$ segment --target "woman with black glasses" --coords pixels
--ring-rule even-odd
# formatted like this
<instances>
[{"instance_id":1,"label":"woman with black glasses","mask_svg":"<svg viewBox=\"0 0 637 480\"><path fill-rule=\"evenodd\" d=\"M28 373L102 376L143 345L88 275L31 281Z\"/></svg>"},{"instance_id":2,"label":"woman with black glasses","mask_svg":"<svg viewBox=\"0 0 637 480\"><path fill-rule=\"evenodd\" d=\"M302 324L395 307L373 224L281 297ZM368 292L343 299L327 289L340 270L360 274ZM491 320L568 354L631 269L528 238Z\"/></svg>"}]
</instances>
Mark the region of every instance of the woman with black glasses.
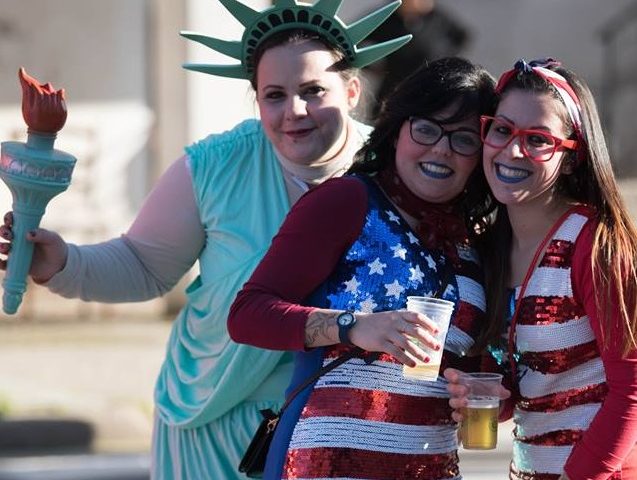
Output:
<instances>
[{"instance_id":1,"label":"woman with black glasses","mask_svg":"<svg viewBox=\"0 0 637 480\"><path fill-rule=\"evenodd\" d=\"M295 205L259 266L236 299L229 317L229 333L235 341L271 349L297 351L290 393L324 365L358 346L362 352L359 358L350 359L295 396L279 422L266 467L265 478L372 478L455 479L459 478L456 427L452 419L444 380L426 381L403 378L402 365L414 366L417 360L428 362L427 354L414 343L414 339L431 348L444 348L443 366L464 366L485 312L485 300L479 264L471 244L476 235L485 230L484 219L493 203L479 164L481 155L479 115L492 113L494 102L494 80L486 70L463 59L449 58L429 63L407 78L385 102L371 136L359 154L360 160L349 177L331 180L309 192ZM443 346L432 337L435 328L426 316L404 310L408 295L430 295L437 291L455 304L451 327Z\"/></svg>"}]
</instances>

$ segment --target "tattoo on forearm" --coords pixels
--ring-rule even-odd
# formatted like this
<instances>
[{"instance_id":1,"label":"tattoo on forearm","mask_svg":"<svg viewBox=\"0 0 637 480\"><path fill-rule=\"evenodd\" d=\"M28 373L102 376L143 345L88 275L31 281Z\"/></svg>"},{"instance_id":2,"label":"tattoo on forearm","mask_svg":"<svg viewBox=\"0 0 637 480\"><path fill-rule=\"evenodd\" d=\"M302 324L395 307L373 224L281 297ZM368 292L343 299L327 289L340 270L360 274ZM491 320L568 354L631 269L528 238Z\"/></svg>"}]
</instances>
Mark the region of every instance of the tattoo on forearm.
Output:
<instances>
[{"instance_id":1,"label":"tattoo on forearm","mask_svg":"<svg viewBox=\"0 0 637 480\"><path fill-rule=\"evenodd\" d=\"M306 323L305 334L305 344L309 347L326 345L331 343L331 340L329 336L329 327L335 325L336 325L336 314L332 312L326 312L316 311L309 315ZM323 342L327 340L328 343Z\"/></svg>"}]
</instances>

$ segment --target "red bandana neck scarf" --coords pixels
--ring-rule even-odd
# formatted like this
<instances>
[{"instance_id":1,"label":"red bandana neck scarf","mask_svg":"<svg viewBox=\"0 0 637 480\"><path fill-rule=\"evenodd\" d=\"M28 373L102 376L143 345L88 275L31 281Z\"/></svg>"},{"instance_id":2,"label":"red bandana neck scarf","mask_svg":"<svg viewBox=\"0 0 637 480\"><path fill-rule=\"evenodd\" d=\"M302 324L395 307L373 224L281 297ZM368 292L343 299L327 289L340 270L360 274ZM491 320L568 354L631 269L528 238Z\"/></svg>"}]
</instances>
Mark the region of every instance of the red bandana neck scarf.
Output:
<instances>
[{"instance_id":1,"label":"red bandana neck scarf","mask_svg":"<svg viewBox=\"0 0 637 480\"><path fill-rule=\"evenodd\" d=\"M393 165L378 173L376 177L378 183L391 202L406 213L418 220L416 232L423 245L430 249L439 249L456 261L457 257L457 244L463 244L467 242L467 230L457 206L457 202L439 203L433 203L423 200L410 191L398 175Z\"/></svg>"}]
</instances>

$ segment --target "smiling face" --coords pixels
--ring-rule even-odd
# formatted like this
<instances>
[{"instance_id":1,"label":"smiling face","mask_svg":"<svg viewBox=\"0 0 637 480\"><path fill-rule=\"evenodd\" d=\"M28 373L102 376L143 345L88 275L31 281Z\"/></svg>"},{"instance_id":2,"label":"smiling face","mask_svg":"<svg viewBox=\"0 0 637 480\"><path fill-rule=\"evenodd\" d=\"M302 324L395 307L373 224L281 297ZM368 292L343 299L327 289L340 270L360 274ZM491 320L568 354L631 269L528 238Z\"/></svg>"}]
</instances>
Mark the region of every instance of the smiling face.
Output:
<instances>
[{"instance_id":1,"label":"smiling face","mask_svg":"<svg viewBox=\"0 0 637 480\"><path fill-rule=\"evenodd\" d=\"M402 125L396 145L395 158L396 169L401 179L409 189L413 193L423 200L434 203L448 202L458 196L464 189L468 179L478 163L480 156L480 151L470 156L463 156L450 149L449 136L445 135L435 144L426 146L415 142L410 135L410 123L407 119ZM456 123L443 124L444 129L448 132L460 129L479 133L479 116L475 115ZM433 115L433 119L439 121L449 116L447 112L442 112L438 115Z\"/></svg>"},{"instance_id":2,"label":"smiling face","mask_svg":"<svg viewBox=\"0 0 637 480\"><path fill-rule=\"evenodd\" d=\"M568 173L568 168L563 161L565 154L563 149L557 149L550 160L543 162L535 161L525 155L520 144L521 138L516 136L509 144L502 148L495 148L485 143L483 150L483 163L486 178L496 199L506 205L511 205L534 202L538 202L543 205L550 205L556 200L553 187L562 173ZM540 94L516 89L505 93L498 106L495 117L505 120L519 129L539 130L562 139L568 136L564 120L566 112L562 104L548 93Z\"/></svg>"},{"instance_id":3,"label":"smiling face","mask_svg":"<svg viewBox=\"0 0 637 480\"><path fill-rule=\"evenodd\" d=\"M346 140L348 112L357 105L360 95L360 81L356 77L346 80L333 68L335 61L334 55L318 41L307 41L277 46L265 51L257 66L257 101L263 126L268 137L279 152L290 161L302 165L316 164L330 159L341 150Z\"/></svg>"}]
</instances>

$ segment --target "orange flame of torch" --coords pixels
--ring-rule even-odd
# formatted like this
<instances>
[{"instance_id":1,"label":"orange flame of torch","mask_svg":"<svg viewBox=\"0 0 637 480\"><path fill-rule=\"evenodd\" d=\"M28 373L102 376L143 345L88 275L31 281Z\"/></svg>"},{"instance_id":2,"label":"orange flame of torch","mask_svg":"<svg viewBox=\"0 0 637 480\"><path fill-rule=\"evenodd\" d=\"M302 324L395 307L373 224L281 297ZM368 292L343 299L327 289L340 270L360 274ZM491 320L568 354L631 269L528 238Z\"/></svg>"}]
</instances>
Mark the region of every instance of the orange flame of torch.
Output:
<instances>
[{"instance_id":1,"label":"orange flame of torch","mask_svg":"<svg viewBox=\"0 0 637 480\"><path fill-rule=\"evenodd\" d=\"M22 113L25 121L31 131L50 134L54 134L61 130L66 121L67 114L64 89L55 90L51 83L41 84L35 79L27 74L23 68L19 69L19 77L23 92L22 105Z\"/></svg>"}]
</instances>

